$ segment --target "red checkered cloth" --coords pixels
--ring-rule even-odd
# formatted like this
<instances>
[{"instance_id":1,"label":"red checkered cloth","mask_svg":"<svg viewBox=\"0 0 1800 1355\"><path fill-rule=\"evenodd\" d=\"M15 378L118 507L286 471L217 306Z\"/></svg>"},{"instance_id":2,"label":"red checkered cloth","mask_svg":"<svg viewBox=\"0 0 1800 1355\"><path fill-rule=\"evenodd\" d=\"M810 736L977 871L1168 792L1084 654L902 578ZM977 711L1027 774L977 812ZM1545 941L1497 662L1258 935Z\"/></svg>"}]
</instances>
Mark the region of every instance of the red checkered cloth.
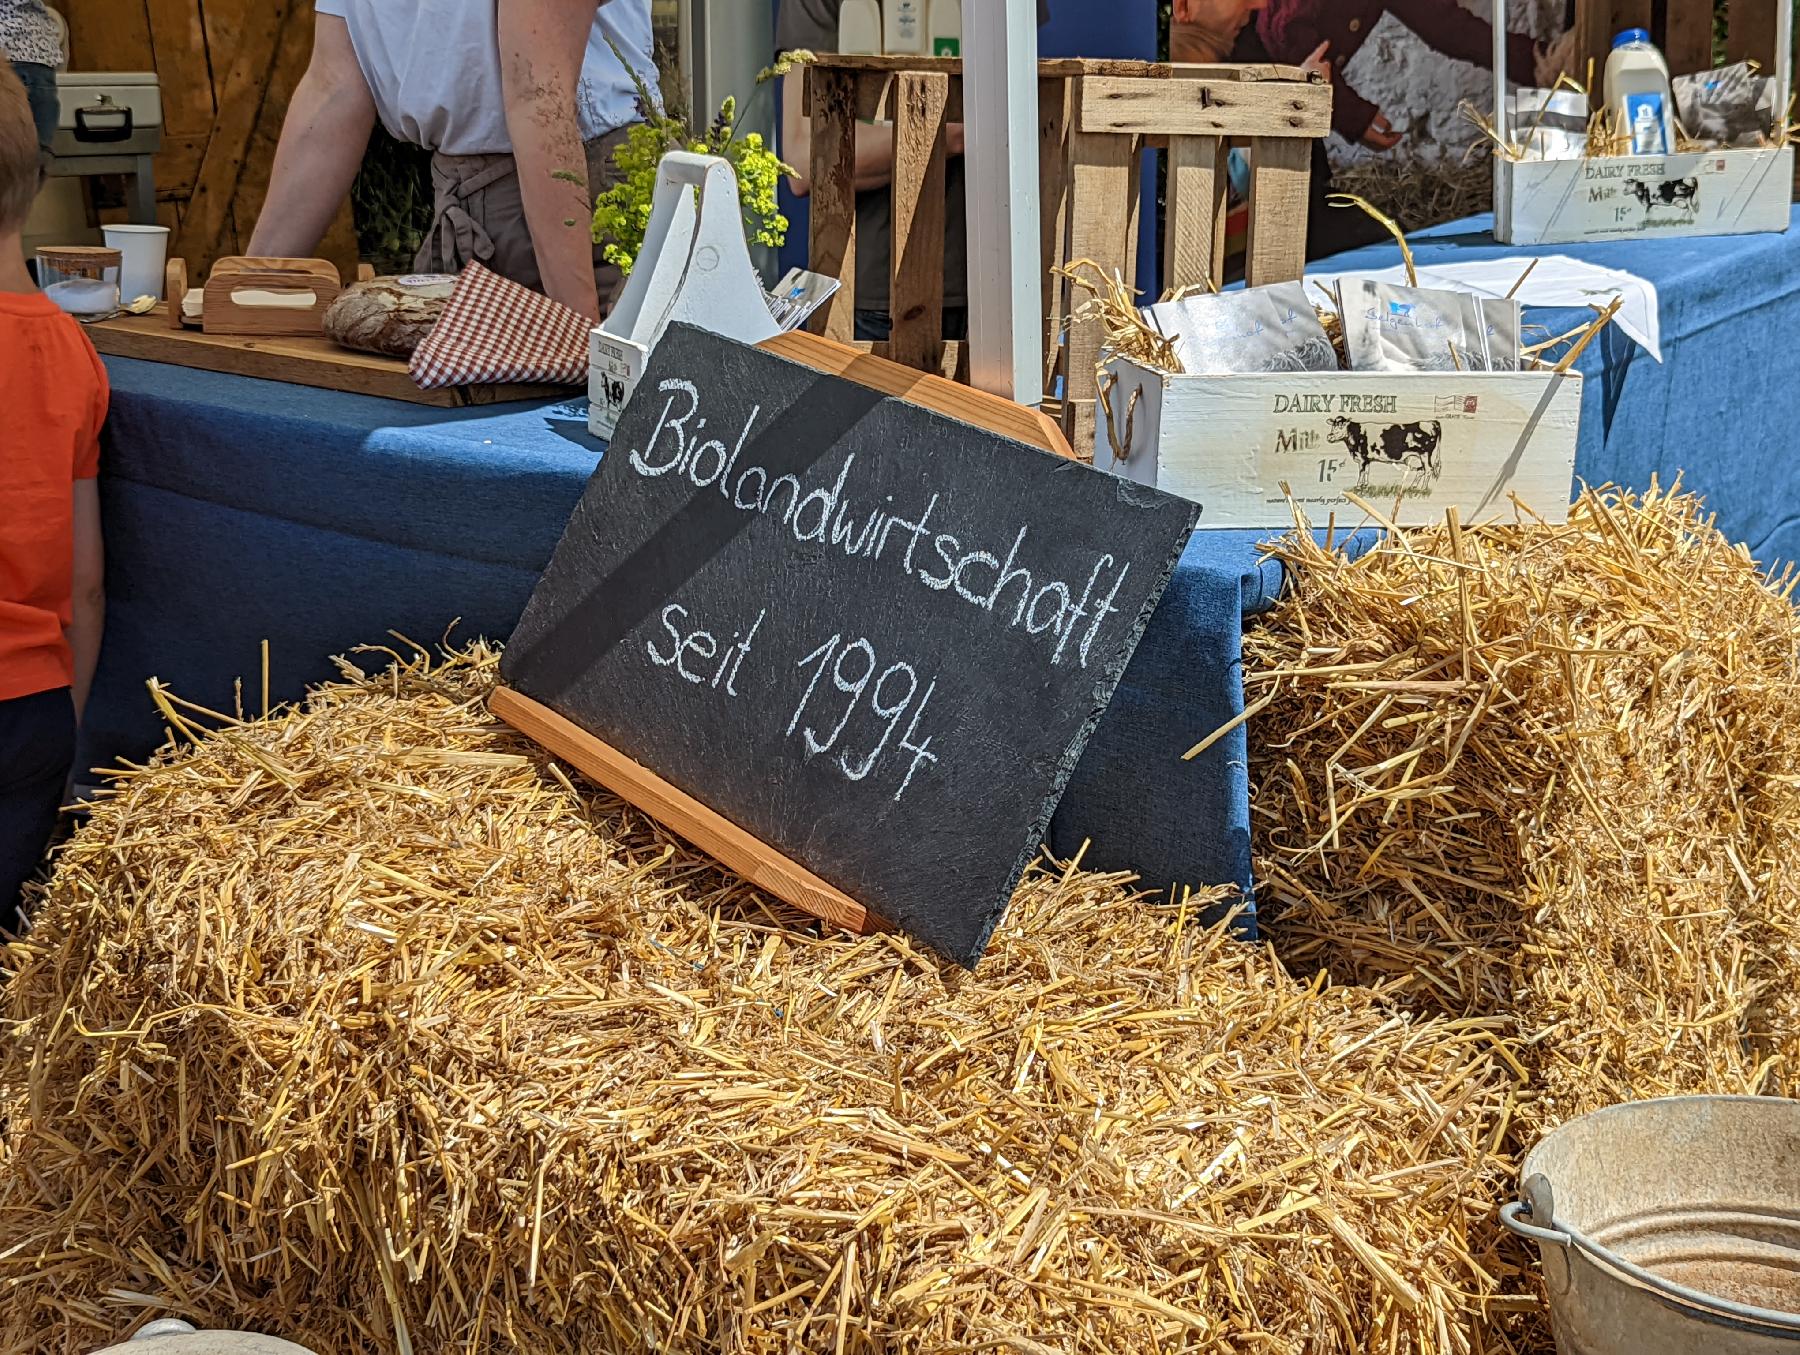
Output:
<instances>
[{"instance_id":1,"label":"red checkered cloth","mask_svg":"<svg viewBox=\"0 0 1800 1355\"><path fill-rule=\"evenodd\" d=\"M444 312L411 357L410 374L421 389L480 384L527 383L582 385L588 380L589 336L594 322L559 303L471 262L463 269Z\"/></svg>"}]
</instances>

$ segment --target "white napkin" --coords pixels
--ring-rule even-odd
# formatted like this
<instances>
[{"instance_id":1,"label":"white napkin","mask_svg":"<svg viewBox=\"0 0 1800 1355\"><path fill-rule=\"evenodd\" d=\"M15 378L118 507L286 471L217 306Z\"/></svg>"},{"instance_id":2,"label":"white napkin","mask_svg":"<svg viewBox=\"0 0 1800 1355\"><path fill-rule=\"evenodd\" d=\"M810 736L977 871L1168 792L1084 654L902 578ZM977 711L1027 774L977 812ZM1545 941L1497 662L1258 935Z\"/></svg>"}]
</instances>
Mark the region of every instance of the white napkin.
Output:
<instances>
[{"instance_id":1,"label":"white napkin","mask_svg":"<svg viewBox=\"0 0 1800 1355\"><path fill-rule=\"evenodd\" d=\"M1654 283L1629 272L1596 265L1565 256L1541 256L1515 296L1525 306L1573 308L1608 305L1616 295L1625 299L1613 323L1661 363L1658 297ZM1417 286L1464 290L1483 297L1503 298L1533 261L1529 256L1419 266ZM1407 283L1404 264L1385 269L1342 273L1307 273L1307 283L1318 282L1334 293L1338 277L1360 277L1385 282Z\"/></svg>"}]
</instances>

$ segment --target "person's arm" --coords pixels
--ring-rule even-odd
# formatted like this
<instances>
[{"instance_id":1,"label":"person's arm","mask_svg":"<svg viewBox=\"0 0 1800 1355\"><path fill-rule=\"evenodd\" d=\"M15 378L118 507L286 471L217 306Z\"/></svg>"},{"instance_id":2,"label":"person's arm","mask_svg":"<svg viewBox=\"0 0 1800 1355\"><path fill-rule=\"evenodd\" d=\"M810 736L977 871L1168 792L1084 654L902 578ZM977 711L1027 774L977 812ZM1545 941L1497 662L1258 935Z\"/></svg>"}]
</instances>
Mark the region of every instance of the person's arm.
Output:
<instances>
[{"instance_id":1,"label":"person's arm","mask_svg":"<svg viewBox=\"0 0 1800 1355\"><path fill-rule=\"evenodd\" d=\"M603 0L498 0L497 17L506 123L517 168L524 211L546 295L597 322L600 314L593 259L593 193L587 182L586 156L578 123L577 86L595 14Z\"/></svg>"},{"instance_id":2,"label":"person's arm","mask_svg":"<svg viewBox=\"0 0 1800 1355\"><path fill-rule=\"evenodd\" d=\"M807 196L810 191L811 157L811 122L803 113L803 73L797 69L782 78L782 157L796 172L789 177L789 185L797 196ZM856 127L854 191L861 192L886 186L891 180L894 150L893 126L889 123L859 123ZM963 153L963 129L961 124L951 124L947 130L948 151L954 155Z\"/></svg>"},{"instance_id":3,"label":"person's arm","mask_svg":"<svg viewBox=\"0 0 1800 1355\"><path fill-rule=\"evenodd\" d=\"M246 251L250 256L303 257L314 254L349 191L366 150L375 119L375 103L355 56L345 19L322 13L316 17L313 48L308 68L296 88L285 117L271 173L269 189Z\"/></svg>"},{"instance_id":4,"label":"person's arm","mask_svg":"<svg viewBox=\"0 0 1800 1355\"><path fill-rule=\"evenodd\" d=\"M74 658L73 698L78 721L84 712L98 658L104 626L104 560L97 481L92 477L73 481L73 558L71 620L64 633Z\"/></svg>"}]
</instances>

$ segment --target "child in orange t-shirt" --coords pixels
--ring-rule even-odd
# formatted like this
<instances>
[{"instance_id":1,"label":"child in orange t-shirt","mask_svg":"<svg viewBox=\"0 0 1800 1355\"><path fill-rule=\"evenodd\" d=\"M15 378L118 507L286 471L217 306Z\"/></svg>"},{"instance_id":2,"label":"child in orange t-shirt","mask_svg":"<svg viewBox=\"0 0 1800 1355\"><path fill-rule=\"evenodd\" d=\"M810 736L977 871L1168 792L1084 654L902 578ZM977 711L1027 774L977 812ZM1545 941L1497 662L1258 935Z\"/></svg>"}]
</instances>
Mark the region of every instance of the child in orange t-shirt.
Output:
<instances>
[{"instance_id":1,"label":"child in orange t-shirt","mask_svg":"<svg viewBox=\"0 0 1800 1355\"><path fill-rule=\"evenodd\" d=\"M8 65L0 61L0 930L18 926L20 888L38 869L55 824L74 758L76 725L97 660L103 620L102 553L97 487L98 437L108 406L108 381L96 353L78 324L38 291L24 265L20 234L39 181L39 145L26 93Z\"/></svg>"}]
</instances>

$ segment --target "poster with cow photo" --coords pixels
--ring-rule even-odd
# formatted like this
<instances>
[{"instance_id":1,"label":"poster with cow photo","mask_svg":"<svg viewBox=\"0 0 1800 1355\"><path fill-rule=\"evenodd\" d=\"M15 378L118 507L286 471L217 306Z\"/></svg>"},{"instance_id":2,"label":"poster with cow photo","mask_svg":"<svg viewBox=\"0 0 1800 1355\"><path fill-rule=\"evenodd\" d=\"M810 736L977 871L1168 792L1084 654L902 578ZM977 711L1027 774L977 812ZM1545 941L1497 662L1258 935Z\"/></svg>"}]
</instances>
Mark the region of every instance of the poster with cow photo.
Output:
<instances>
[{"instance_id":1,"label":"poster with cow photo","mask_svg":"<svg viewBox=\"0 0 1800 1355\"><path fill-rule=\"evenodd\" d=\"M1110 364L1113 436L1103 440L1095 465L1134 480L1201 503L1200 528L1289 527L1296 505L1316 521L1359 514L1359 499L1408 526L1439 521L1452 506L1469 522L1513 512L1513 495L1549 521L1562 521L1571 495L1581 384L1579 375L1542 372L1243 374L1199 377L1166 374L1120 358Z\"/></svg>"}]
</instances>

